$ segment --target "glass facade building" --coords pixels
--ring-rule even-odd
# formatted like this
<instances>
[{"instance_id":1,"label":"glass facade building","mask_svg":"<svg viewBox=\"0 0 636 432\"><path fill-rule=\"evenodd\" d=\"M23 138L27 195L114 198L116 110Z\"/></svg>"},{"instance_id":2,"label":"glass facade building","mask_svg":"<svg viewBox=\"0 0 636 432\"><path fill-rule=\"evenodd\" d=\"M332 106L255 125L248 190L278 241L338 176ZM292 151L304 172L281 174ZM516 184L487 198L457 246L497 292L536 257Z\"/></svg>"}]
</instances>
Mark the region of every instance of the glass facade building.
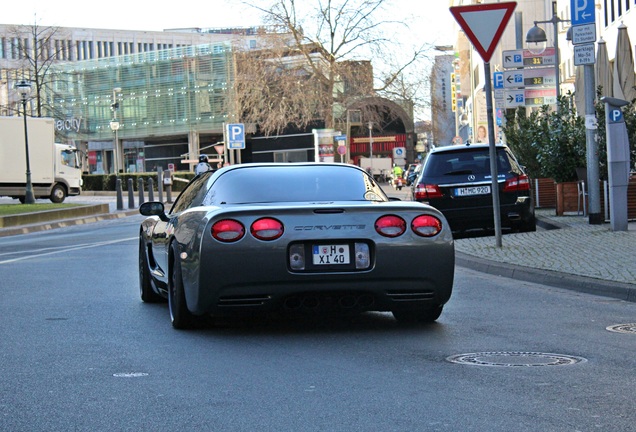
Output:
<instances>
[{"instance_id":1,"label":"glass facade building","mask_svg":"<svg viewBox=\"0 0 636 432\"><path fill-rule=\"evenodd\" d=\"M223 124L231 121L232 103L233 57L230 41L210 44L197 45L53 65L46 80L45 96L47 109L51 111L44 115L56 118L57 138L63 142L73 143L85 152L90 173L113 172L115 165L125 172L152 171L172 165L177 170L190 170L187 160L194 160L201 150L223 140ZM111 121L116 121L119 126L116 132L111 128ZM114 152L116 139L119 143L118 151ZM119 163L113 163L117 154Z\"/></svg>"}]
</instances>

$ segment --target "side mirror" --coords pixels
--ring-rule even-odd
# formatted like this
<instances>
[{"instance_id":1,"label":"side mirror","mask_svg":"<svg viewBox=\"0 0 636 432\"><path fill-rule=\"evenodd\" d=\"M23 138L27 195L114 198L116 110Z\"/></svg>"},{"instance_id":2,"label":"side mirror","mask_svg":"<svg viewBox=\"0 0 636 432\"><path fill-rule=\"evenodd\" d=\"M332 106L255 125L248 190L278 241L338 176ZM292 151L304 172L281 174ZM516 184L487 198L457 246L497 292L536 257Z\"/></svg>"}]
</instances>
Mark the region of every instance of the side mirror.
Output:
<instances>
[{"instance_id":1,"label":"side mirror","mask_svg":"<svg viewBox=\"0 0 636 432\"><path fill-rule=\"evenodd\" d=\"M152 201L150 202L145 202L139 207L139 211L141 215L148 216L158 216L161 220L165 222L169 221L169 219L165 213L165 208L163 202Z\"/></svg>"}]
</instances>

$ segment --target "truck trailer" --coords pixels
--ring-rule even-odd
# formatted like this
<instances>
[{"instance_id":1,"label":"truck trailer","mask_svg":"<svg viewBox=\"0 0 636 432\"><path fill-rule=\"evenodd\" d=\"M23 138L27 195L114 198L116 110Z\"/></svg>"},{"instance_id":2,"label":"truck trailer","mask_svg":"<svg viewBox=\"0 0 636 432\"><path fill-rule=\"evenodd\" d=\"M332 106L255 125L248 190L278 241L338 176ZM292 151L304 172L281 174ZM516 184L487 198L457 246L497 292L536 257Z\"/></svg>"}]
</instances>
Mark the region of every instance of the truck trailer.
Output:
<instances>
[{"instance_id":1,"label":"truck trailer","mask_svg":"<svg viewBox=\"0 0 636 432\"><path fill-rule=\"evenodd\" d=\"M28 117L27 122L29 161L34 198L48 198L55 203L61 203L68 195L77 195L81 194L82 178L82 172L76 147L70 145L55 143L54 119L50 118L44 118ZM0 117L0 196L7 196L24 202L26 194L26 158L27 140L25 140L24 117Z\"/></svg>"}]
</instances>

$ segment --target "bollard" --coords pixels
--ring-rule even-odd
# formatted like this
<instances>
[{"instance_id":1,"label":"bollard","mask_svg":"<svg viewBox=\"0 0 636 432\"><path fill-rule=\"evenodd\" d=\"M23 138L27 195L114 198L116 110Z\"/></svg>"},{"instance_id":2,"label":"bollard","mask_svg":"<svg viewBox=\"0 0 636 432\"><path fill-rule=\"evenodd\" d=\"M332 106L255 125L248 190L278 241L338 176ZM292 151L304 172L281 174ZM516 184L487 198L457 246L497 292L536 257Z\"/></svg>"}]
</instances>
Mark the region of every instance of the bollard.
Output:
<instances>
[{"instance_id":1,"label":"bollard","mask_svg":"<svg viewBox=\"0 0 636 432\"><path fill-rule=\"evenodd\" d=\"M131 209L135 208L134 196L133 179L129 178L127 182L128 188L128 208Z\"/></svg>"},{"instance_id":2,"label":"bollard","mask_svg":"<svg viewBox=\"0 0 636 432\"><path fill-rule=\"evenodd\" d=\"M116 188L117 206L117 210L123 210L123 201L122 190L121 179L117 177L116 182Z\"/></svg>"},{"instance_id":3,"label":"bollard","mask_svg":"<svg viewBox=\"0 0 636 432\"><path fill-rule=\"evenodd\" d=\"M139 205L143 204L145 202L144 199L144 181L142 177L138 178L138 187L139 201Z\"/></svg>"},{"instance_id":4,"label":"bollard","mask_svg":"<svg viewBox=\"0 0 636 432\"><path fill-rule=\"evenodd\" d=\"M148 191L149 201L154 201L154 179L151 177L149 177L148 182Z\"/></svg>"},{"instance_id":5,"label":"bollard","mask_svg":"<svg viewBox=\"0 0 636 432\"><path fill-rule=\"evenodd\" d=\"M158 183L158 200L159 202L163 202L163 172L161 168L159 168L157 172L158 180L157 185Z\"/></svg>"}]
</instances>

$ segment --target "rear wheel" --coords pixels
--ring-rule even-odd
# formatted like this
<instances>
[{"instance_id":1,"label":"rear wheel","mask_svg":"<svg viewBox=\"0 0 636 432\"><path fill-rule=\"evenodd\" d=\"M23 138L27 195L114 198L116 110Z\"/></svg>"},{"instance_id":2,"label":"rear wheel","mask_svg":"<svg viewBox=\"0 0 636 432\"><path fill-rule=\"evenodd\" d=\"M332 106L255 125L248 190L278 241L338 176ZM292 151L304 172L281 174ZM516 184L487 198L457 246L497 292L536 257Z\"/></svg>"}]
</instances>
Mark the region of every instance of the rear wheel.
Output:
<instances>
[{"instance_id":1,"label":"rear wheel","mask_svg":"<svg viewBox=\"0 0 636 432\"><path fill-rule=\"evenodd\" d=\"M156 303L165 300L152 289L151 279L148 261L145 248L145 244L142 238L140 238L139 245L139 278L140 296L142 301L148 303Z\"/></svg>"},{"instance_id":2,"label":"rear wheel","mask_svg":"<svg viewBox=\"0 0 636 432\"><path fill-rule=\"evenodd\" d=\"M55 185L54 185L50 195L50 200L54 203L61 203L65 200L66 196L66 190L63 185L57 184Z\"/></svg>"},{"instance_id":3,"label":"rear wheel","mask_svg":"<svg viewBox=\"0 0 636 432\"><path fill-rule=\"evenodd\" d=\"M396 320L402 323L428 323L433 322L437 320L441 314L443 310L443 306L439 306L421 310L399 310L391 311Z\"/></svg>"},{"instance_id":4,"label":"rear wheel","mask_svg":"<svg viewBox=\"0 0 636 432\"><path fill-rule=\"evenodd\" d=\"M189 311L187 307L183 283L181 265L179 255L180 254L176 243L173 243L171 247L172 273L169 282L169 288L168 301L171 320L172 324L175 329L187 329L191 328L198 322L198 318Z\"/></svg>"}]
</instances>

